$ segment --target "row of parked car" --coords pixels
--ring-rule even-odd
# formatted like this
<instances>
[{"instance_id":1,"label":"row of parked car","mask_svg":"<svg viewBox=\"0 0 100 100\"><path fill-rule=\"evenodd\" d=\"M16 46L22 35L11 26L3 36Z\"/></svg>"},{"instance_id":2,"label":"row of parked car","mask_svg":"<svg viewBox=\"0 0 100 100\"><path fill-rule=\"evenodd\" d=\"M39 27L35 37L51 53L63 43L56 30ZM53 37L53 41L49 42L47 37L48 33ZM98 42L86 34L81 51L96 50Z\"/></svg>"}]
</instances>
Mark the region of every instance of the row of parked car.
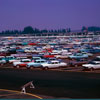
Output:
<instances>
[{"instance_id":1,"label":"row of parked car","mask_svg":"<svg viewBox=\"0 0 100 100\"><path fill-rule=\"evenodd\" d=\"M47 58L49 59L46 58L44 59L40 57L33 57L30 59L26 57L15 57L17 58L10 56L6 56L8 57L2 57L0 58L0 62L1 64L12 63L14 68L16 68L25 67L29 69L30 68L35 68L40 67L44 69L51 68L66 67L67 65L67 63L60 61L62 60L58 60L55 58Z\"/></svg>"},{"instance_id":2,"label":"row of parked car","mask_svg":"<svg viewBox=\"0 0 100 100\"><path fill-rule=\"evenodd\" d=\"M93 60L91 59L95 54L99 54L100 52L100 44L96 45L97 44L89 44L94 41L91 39L82 38L84 39L67 38L65 39L60 38L50 39L51 38L43 39L39 39L41 38L36 39L20 38L11 38L13 39L6 38L2 38L4 39L0 39L1 42L0 47L0 63L1 65L5 64L10 63L16 68L24 67L29 68L35 68L39 67L45 69L51 68L55 68L71 66L83 66L83 68L86 68L86 66L91 66L87 64L89 63ZM95 63L94 61L91 63ZM100 41L99 39L96 40ZM85 65L86 63L87 65ZM77 40L79 41L76 41ZM96 63L97 65L97 62Z\"/></svg>"},{"instance_id":3,"label":"row of parked car","mask_svg":"<svg viewBox=\"0 0 100 100\"><path fill-rule=\"evenodd\" d=\"M34 68L38 68L39 67L43 69L54 68L66 67L71 66L71 67L73 66L77 67L78 66L83 66L84 69L91 69L91 70L95 69L100 68L100 56L94 57L96 58L92 60L86 59L76 59L72 60L74 59L68 60L70 61L66 63L61 60L62 59L52 58L43 58L43 56L34 56L31 58L26 57L22 57L6 56L7 57L1 56L0 59L0 63L1 65L9 63L13 65L14 68L18 68L25 67L29 69L30 67L30 69Z\"/></svg>"},{"instance_id":4,"label":"row of parked car","mask_svg":"<svg viewBox=\"0 0 100 100\"><path fill-rule=\"evenodd\" d=\"M38 68L38 67L44 69L53 68L66 67L67 65L67 63L62 62L58 60L50 60L42 59L38 59L33 61L30 59L22 59L21 61L17 62L13 62L13 66L17 68L24 67L29 68L27 69Z\"/></svg>"}]
</instances>

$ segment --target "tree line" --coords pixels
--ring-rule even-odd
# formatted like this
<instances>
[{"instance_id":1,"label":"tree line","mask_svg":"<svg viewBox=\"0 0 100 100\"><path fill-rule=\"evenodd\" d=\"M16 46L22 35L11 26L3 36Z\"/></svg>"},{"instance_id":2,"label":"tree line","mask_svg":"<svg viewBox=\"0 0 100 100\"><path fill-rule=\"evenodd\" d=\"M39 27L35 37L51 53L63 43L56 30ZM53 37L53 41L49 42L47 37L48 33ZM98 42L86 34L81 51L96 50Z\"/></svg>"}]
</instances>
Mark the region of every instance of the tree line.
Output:
<instances>
[{"instance_id":1,"label":"tree line","mask_svg":"<svg viewBox=\"0 0 100 100\"><path fill-rule=\"evenodd\" d=\"M0 34L1 35L17 35L30 34L30 35L34 34L32 35L36 34L40 35L44 33L53 33L57 34L62 33L67 33L71 32L71 29L70 28L64 29L52 30L54 29L49 30L45 29L42 30L35 28L30 27L32 26L29 26L25 27L22 31L16 30L10 30L2 31Z\"/></svg>"},{"instance_id":2,"label":"tree line","mask_svg":"<svg viewBox=\"0 0 100 100\"><path fill-rule=\"evenodd\" d=\"M56 35L68 33L72 32L71 31L71 29L70 28L64 29L58 29L52 30L54 29L49 30L45 29L41 30L36 28L30 27L32 26L26 26L28 27L23 27L25 28L21 31L22 30L8 30L0 32L1 37L2 36L5 35L3 36L9 35L7 36L11 35L15 36L14 35L16 36L17 35L38 35L38 36L42 35L46 35L46 32L48 35L48 32L50 36L50 34L53 35L51 34ZM81 30L81 32L89 32L89 31L93 32L100 31L100 27L93 26L89 27L87 27L83 26ZM80 32L80 34L81 34L81 33Z\"/></svg>"},{"instance_id":3,"label":"tree line","mask_svg":"<svg viewBox=\"0 0 100 100\"><path fill-rule=\"evenodd\" d=\"M87 27L83 26L81 30L82 30L83 33L85 31L92 32L100 31L100 27L93 26Z\"/></svg>"}]
</instances>

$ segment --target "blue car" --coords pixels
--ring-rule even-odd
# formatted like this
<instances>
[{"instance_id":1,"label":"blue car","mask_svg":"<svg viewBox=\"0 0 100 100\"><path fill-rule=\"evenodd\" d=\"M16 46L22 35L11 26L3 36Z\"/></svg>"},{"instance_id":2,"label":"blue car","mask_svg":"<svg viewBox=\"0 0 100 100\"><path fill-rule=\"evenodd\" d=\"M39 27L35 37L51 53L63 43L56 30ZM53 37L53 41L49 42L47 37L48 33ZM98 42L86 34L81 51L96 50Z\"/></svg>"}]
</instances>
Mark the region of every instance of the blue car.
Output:
<instances>
[{"instance_id":1,"label":"blue car","mask_svg":"<svg viewBox=\"0 0 100 100\"><path fill-rule=\"evenodd\" d=\"M87 56L89 55L80 53L76 53L70 56L69 57L69 58L74 59L87 58L89 57Z\"/></svg>"},{"instance_id":2,"label":"blue car","mask_svg":"<svg viewBox=\"0 0 100 100\"><path fill-rule=\"evenodd\" d=\"M99 53L100 51L100 49L81 49L81 52L94 53Z\"/></svg>"},{"instance_id":3,"label":"blue car","mask_svg":"<svg viewBox=\"0 0 100 100\"><path fill-rule=\"evenodd\" d=\"M44 59L38 59L40 60L36 60L33 62L27 63L27 67L26 65L27 68L32 68L41 67L41 64L48 62Z\"/></svg>"}]
</instances>

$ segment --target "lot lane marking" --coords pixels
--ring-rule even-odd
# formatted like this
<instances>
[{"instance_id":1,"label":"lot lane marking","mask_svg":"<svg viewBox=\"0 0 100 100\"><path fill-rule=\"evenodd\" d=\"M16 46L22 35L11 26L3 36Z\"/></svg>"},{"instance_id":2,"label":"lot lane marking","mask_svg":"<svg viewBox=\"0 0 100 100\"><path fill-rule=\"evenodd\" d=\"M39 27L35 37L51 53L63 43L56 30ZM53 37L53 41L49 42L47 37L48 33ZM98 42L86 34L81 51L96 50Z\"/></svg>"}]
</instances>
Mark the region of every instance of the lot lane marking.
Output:
<instances>
[{"instance_id":1,"label":"lot lane marking","mask_svg":"<svg viewBox=\"0 0 100 100\"><path fill-rule=\"evenodd\" d=\"M10 94L0 95L1 96L6 96L18 94L20 93L12 93L14 94Z\"/></svg>"},{"instance_id":2,"label":"lot lane marking","mask_svg":"<svg viewBox=\"0 0 100 100\"><path fill-rule=\"evenodd\" d=\"M21 92L20 91L10 90L4 89L0 89L1 91L5 91L14 92L21 94ZM39 99L43 99L43 98L34 94L28 93L24 93L27 95L29 95L35 97Z\"/></svg>"}]
</instances>

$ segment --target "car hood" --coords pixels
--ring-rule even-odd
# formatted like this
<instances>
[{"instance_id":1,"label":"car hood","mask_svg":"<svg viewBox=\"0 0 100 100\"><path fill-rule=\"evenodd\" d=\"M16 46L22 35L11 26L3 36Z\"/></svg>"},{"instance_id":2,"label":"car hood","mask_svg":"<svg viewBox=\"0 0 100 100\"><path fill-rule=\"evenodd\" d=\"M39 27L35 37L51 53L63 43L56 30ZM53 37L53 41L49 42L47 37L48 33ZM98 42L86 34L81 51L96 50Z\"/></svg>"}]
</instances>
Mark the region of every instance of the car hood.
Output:
<instances>
[{"instance_id":1,"label":"car hood","mask_svg":"<svg viewBox=\"0 0 100 100\"><path fill-rule=\"evenodd\" d=\"M81 65L84 67L95 66L93 64L85 64Z\"/></svg>"}]
</instances>

